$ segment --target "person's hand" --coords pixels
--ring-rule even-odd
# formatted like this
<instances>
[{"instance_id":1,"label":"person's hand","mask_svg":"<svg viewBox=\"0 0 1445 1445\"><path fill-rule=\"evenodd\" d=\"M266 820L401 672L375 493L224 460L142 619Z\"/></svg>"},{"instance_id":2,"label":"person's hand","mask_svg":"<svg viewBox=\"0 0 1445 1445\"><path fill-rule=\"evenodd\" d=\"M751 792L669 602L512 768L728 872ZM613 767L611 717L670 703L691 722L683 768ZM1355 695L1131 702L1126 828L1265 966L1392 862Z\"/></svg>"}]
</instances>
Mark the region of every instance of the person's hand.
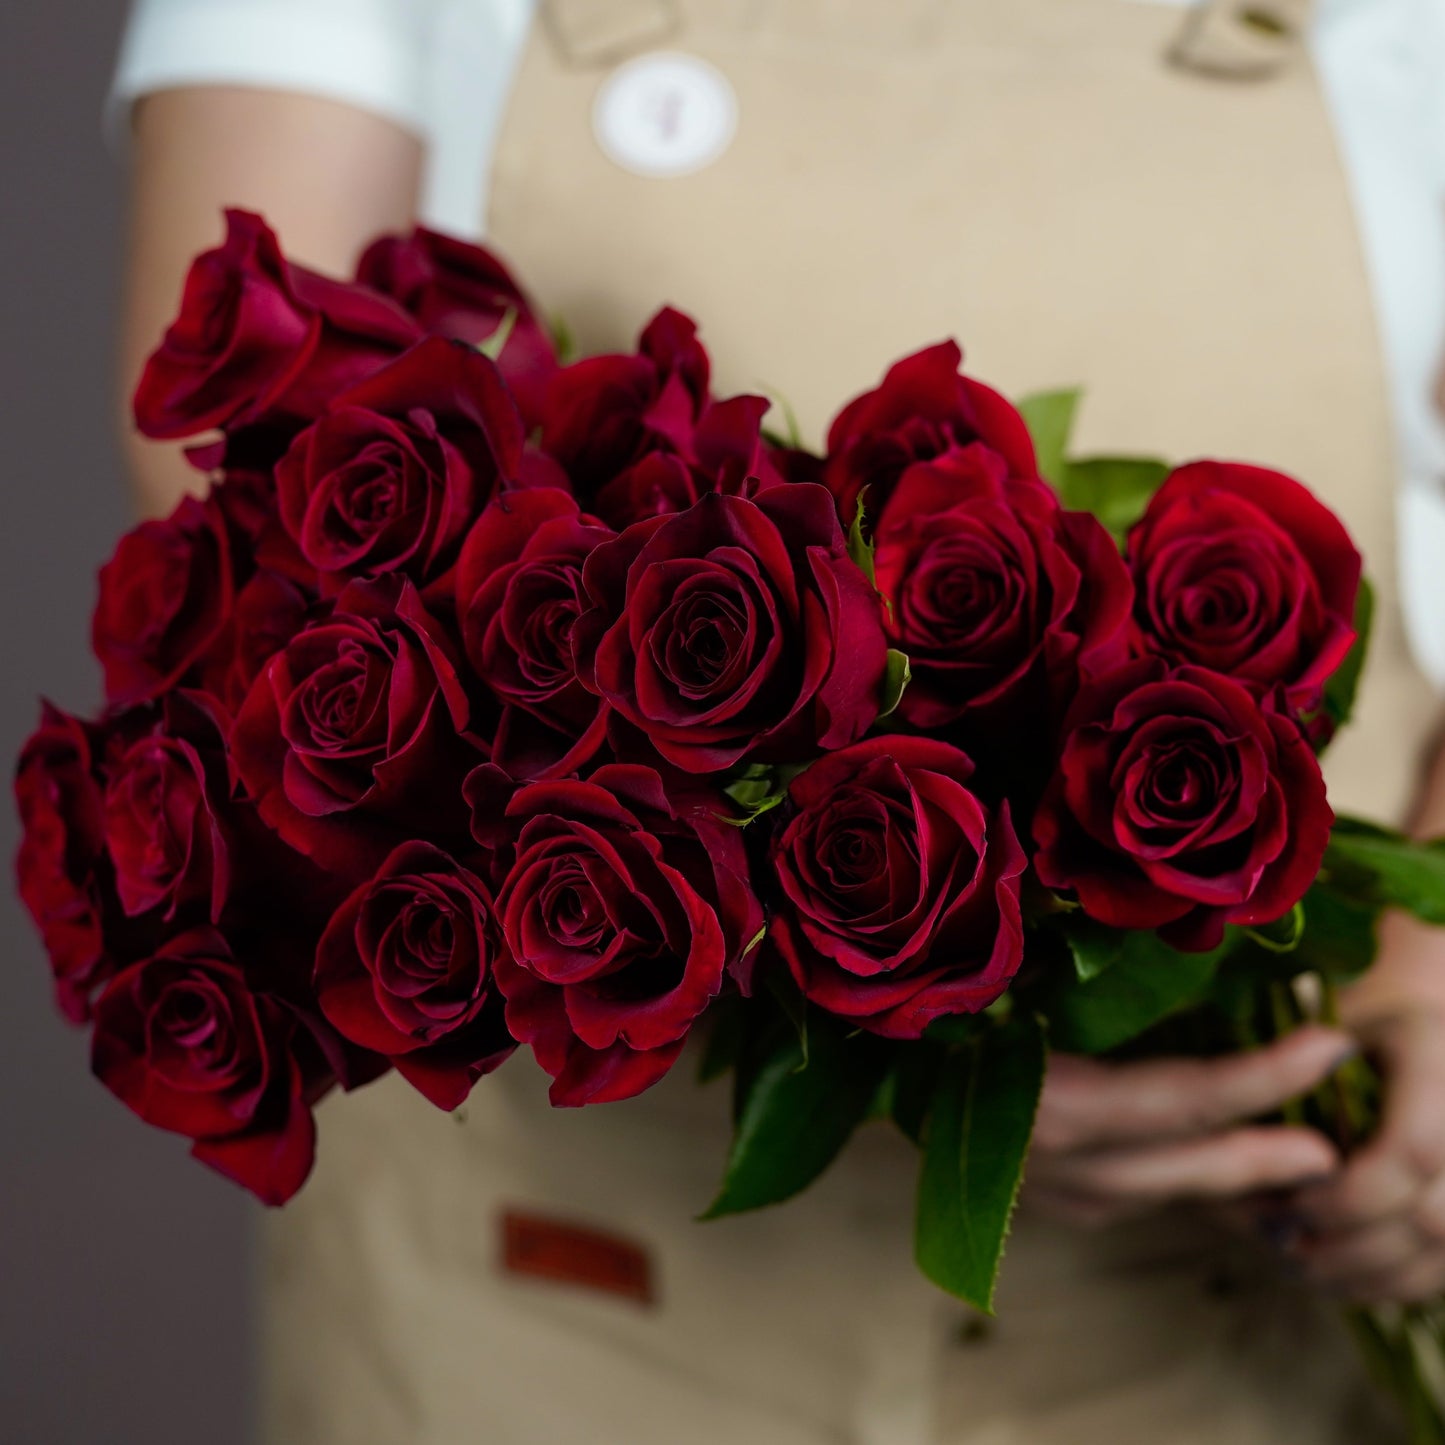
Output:
<instances>
[{"instance_id":1,"label":"person's hand","mask_svg":"<svg viewBox=\"0 0 1445 1445\"><path fill-rule=\"evenodd\" d=\"M1314 1089L1359 1048L1344 1032L1310 1026L1269 1047L1209 1060L1175 1058L1119 1064L1055 1054L1050 1061L1027 1172L1026 1196L1032 1209L1085 1226L1104 1225L1175 1202L1197 1200L1224 1203L1334 1178L1342 1165L1336 1148L1318 1132L1307 1128L1247 1123Z\"/></svg>"},{"instance_id":2,"label":"person's hand","mask_svg":"<svg viewBox=\"0 0 1445 1445\"><path fill-rule=\"evenodd\" d=\"M1445 934L1402 917L1392 917L1382 930L1380 963L1346 1000L1346 1020L1382 1073L1385 1091L1384 1116L1376 1135L1350 1156L1341 1171L1322 1184L1299 1190L1282 1204L1277 1218L1294 1237L1283 1242L1308 1279L1334 1295L1359 1303L1417 1302L1445 1293Z\"/></svg>"}]
</instances>

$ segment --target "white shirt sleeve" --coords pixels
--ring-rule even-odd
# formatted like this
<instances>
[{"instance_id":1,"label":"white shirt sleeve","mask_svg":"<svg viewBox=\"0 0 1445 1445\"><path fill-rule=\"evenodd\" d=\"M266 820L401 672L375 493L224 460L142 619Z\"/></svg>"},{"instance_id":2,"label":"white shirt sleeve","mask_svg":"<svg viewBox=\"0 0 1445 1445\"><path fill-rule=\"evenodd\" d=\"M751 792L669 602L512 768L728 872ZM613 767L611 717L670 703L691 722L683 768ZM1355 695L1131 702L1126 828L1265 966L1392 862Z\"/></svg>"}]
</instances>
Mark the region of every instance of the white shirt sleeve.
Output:
<instances>
[{"instance_id":1,"label":"white shirt sleeve","mask_svg":"<svg viewBox=\"0 0 1445 1445\"><path fill-rule=\"evenodd\" d=\"M179 86L221 84L297 91L342 101L383 116L426 138L432 128L426 91L436 0L134 0L111 93L111 123L121 120L132 101L148 93Z\"/></svg>"},{"instance_id":2,"label":"white shirt sleeve","mask_svg":"<svg viewBox=\"0 0 1445 1445\"><path fill-rule=\"evenodd\" d=\"M531 20L532 0L133 0L108 105L108 130L120 142L131 103L148 93L185 86L239 85L321 96L376 113L406 128L428 144L419 218L431 225L467 238L482 234L491 152L515 66Z\"/></svg>"}]
</instances>

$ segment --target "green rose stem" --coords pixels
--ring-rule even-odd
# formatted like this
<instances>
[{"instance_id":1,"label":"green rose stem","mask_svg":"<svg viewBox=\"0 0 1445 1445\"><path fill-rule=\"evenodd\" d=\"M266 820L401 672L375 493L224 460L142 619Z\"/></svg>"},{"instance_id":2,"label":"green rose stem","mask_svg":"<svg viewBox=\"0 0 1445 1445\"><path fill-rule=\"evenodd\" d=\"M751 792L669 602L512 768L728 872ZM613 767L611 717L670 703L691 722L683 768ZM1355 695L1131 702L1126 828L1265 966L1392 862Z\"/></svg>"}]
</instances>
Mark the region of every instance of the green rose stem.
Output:
<instances>
[{"instance_id":1,"label":"green rose stem","mask_svg":"<svg viewBox=\"0 0 1445 1445\"><path fill-rule=\"evenodd\" d=\"M1422 1304L1382 1307L1347 1306L1343 1314L1372 1375L1400 1403L1408 1428L1410 1445L1445 1445L1445 1303L1445 1299ZM1347 1154L1370 1137L1380 1118L1382 1095L1379 1077L1368 1059L1358 1056L1347 1061L1306 1100L1295 1101L1284 1111L1288 1123L1315 1121ZM1269 983L1269 1015L1277 1038L1309 1017L1295 988L1289 983ZM1337 1028L1341 1022L1337 987L1332 980L1316 976L1318 1021Z\"/></svg>"}]
</instances>

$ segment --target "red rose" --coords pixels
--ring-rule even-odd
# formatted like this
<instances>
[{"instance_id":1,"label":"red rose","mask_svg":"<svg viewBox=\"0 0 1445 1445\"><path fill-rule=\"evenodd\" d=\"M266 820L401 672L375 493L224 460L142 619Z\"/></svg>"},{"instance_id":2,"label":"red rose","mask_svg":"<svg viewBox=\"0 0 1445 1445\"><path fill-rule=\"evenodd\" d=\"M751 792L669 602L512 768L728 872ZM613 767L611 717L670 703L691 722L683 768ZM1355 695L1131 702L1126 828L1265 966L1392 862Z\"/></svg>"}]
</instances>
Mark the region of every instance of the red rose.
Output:
<instances>
[{"instance_id":1,"label":"red rose","mask_svg":"<svg viewBox=\"0 0 1445 1445\"><path fill-rule=\"evenodd\" d=\"M898 362L888 371L879 387L854 399L839 412L830 427L824 476L845 525L851 525L862 493L869 518L877 518L898 478L911 463L928 460L976 442L999 454L1008 475L1030 478L1037 476L1037 463L1027 427L1019 412L998 393L959 372L963 353L952 340L925 349Z\"/></svg>"},{"instance_id":2,"label":"red rose","mask_svg":"<svg viewBox=\"0 0 1445 1445\"><path fill-rule=\"evenodd\" d=\"M446 854L422 841L397 847L373 878L357 889L334 916L319 944L316 961L316 985L321 1011L344 1037L387 1058L410 1083L439 1108L454 1109L463 1101L477 1079L503 1062L516 1046L504 1027L502 999L492 978L500 940L490 895L482 881Z\"/></svg>"},{"instance_id":3,"label":"red rose","mask_svg":"<svg viewBox=\"0 0 1445 1445\"><path fill-rule=\"evenodd\" d=\"M803 484L770 489L752 501L713 494L678 516L638 523L590 553L583 571L591 608L576 623L575 650L584 680L670 762L688 772L720 771L746 757L761 762L797 761L856 741L878 715L886 653L879 598L849 556L827 492Z\"/></svg>"},{"instance_id":4,"label":"red rose","mask_svg":"<svg viewBox=\"0 0 1445 1445\"><path fill-rule=\"evenodd\" d=\"M358 281L398 301L427 331L454 338L474 347L490 339L510 313L511 328L497 362L529 427L539 421L543 391L558 365L551 338L536 316L533 304L498 257L484 248L418 227L409 235L378 238L362 255L357 274Z\"/></svg>"},{"instance_id":5,"label":"red rose","mask_svg":"<svg viewBox=\"0 0 1445 1445\"><path fill-rule=\"evenodd\" d=\"M544 488L512 493L491 503L468 536L457 571L456 610L471 667L502 703L494 738L493 759L515 777L569 773L596 753L605 732L606 708L578 679L572 644L573 626L585 605L582 581L583 562L594 548L614 534L580 514L576 502L565 492Z\"/></svg>"},{"instance_id":6,"label":"red rose","mask_svg":"<svg viewBox=\"0 0 1445 1445\"><path fill-rule=\"evenodd\" d=\"M279 515L301 552L333 591L350 579L403 571L421 586L442 576L454 562L463 537L478 511L498 488L515 480L522 466L522 422L494 364L473 350L432 337L330 402L320 417L297 437L276 470Z\"/></svg>"},{"instance_id":7,"label":"red rose","mask_svg":"<svg viewBox=\"0 0 1445 1445\"><path fill-rule=\"evenodd\" d=\"M1133 632L1138 649L1221 672L1258 691L1284 684L1291 704L1306 712L1318 707L1325 682L1339 666L1355 639L1354 616L1362 560L1340 520L1302 485L1281 473L1239 464L1200 461L1173 472L1129 536L1128 559L1137 585Z\"/></svg>"},{"instance_id":8,"label":"red rose","mask_svg":"<svg viewBox=\"0 0 1445 1445\"><path fill-rule=\"evenodd\" d=\"M591 511L618 529L644 518L683 511L708 491L741 492L754 474L771 483L777 479L761 438L761 424L769 404L764 398L745 395L714 403L709 394L710 363L690 319L669 308L659 313L641 335L638 354L594 356L563 369L548 387L543 418L543 448L562 464Z\"/></svg>"},{"instance_id":9,"label":"red rose","mask_svg":"<svg viewBox=\"0 0 1445 1445\"><path fill-rule=\"evenodd\" d=\"M918 729L939 730L962 719L1007 729L1064 711L1082 673L1101 671L1125 660L1132 587L1112 539L1091 514L1065 511L1044 483L1011 477L1000 454L977 443L905 469L876 518L875 568L877 589L889 602L888 625L891 641L910 658L912 678L899 706L900 716Z\"/></svg>"},{"instance_id":10,"label":"red rose","mask_svg":"<svg viewBox=\"0 0 1445 1445\"><path fill-rule=\"evenodd\" d=\"M516 790L496 768L481 768L467 783L478 840L495 852L500 883L497 902L507 947L496 959L496 978L507 1000L506 1019L512 1035L531 1045L541 1066L553 1077L552 1103L574 1105L629 1098L654 1084L677 1060L691 1026L719 991L727 968L737 963L762 924L748 881L741 832L720 819L721 799L668 795L658 774L649 768L612 764L600 768L586 781L538 782Z\"/></svg>"},{"instance_id":11,"label":"red rose","mask_svg":"<svg viewBox=\"0 0 1445 1445\"><path fill-rule=\"evenodd\" d=\"M282 1204L297 1191L311 1168L316 1134L301 1069L290 1054L297 1024L282 1004L252 991L222 936L205 927L186 932L165 945L153 958L125 970L112 981L96 1004L91 1067L100 1081L148 1124L191 1137L194 1156L230 1177L269 1204Z\"/></svg>"},{"instance_id":12,"label":"red rose","mask_svg":"<svg viewBox=\"0 0 1445 1445\"><path fill-rule=\"evenodd\" d=\"M936 1017L980 1011L1004 992L1023 959L1023 938L1019 892L1026 861L1005 805L991 814L966 786L973 766L959 750L936 740L897 735L870 739L818 760L789 785L789 800L796 811L772 844L771 858L781 895L768 935L805 994L818 1005L887 1037L917 1039Z\"/></svg>"},{"instance_id":13,"label":"red rose","mask_svg":"<svg viewBox=\"0 0 1445 1445\"><path fill-rule=\"evenodd\" d=\"M111 560L100 570L98 599L92 623L92 645L103 669L108 700L127 704L150 699L175 686L220 643L231 622L235 585L230 537L224 515L214 498L203 502L187 496L167 519L145 521L121 539Z\"/></svg>"},{"instance_id":14,"label":"red rose","mask_svg":"<svg viewBox=\"0 0 1445 1445\"><path fill-rule=\"evenodd\" d=\"M230 712L236 713L268 661L291 641L306 623L313 601L293 582L273 571L257 571L236 595L233 613L234 624L227 639L229 645L209 655L201 676L202 686L217 697Z\"/></svg>"},{"instance_id":15,"label":"red rose","mask_svg":"<svg viewBox=\"0 0 1445 1445\"><path fill-rule=\"evenodd\" d=\"M16 859L16 876L21 899L34 920L51 961L58 1005L69 1019L79 1023L89 1016L91 995L115 968L104 938L101 871L105 869L102 795L93 754L90 728L46 702L40 725L21 750L15 780L15 794L23 833Z\"/></svg>"},{"instance_id":16,"label":"red rose","mask_svg":"<svg viewBox=\"0 0 1445 1445\"><path fill-rule=\"evenodd\" d=\"M477 745L465 735L469 708L447 640L408 581L353 582L339 595L332 615L301 632L270 661L246 698L232 732L232 750L236 769L264 819L286 843L353 883L370 874L397 843L420 832L438 839L465 832L465 810L459 794L460 779L477 757Z\"/></svg>"},{"instance_id":17,"label":"red rose","mask_svg":"<svg viewBox=\"0 0 1445 1445\"><path fill-rule=\"evenodd\" d=\"M224 245L198 256L187 275L180 313L147 363L134 396L136 423L142 434L159 439L182 437L275 415L308 420L334 395L421 337L420 328L397 304L369 289L328 279L286 261L274 234L259 216L229 209Z\"/></svg>"},{"instance_id":18,"label":"red rose","mask_svg":"<svg viewBox=\"0 0 1445 1445\"><path fill-rule=\"evenodd\" d=\"M1115 927L1159 930L1176 947L1205 950L1219 944L1226 923L1261 924L1280 918L1303 896L1318 872L1333 820L1316 758L1294 722L1260 703L1232 680L1198 667L1170 668L1162 660L1145 658L1084 686L1068 716L1061 760L1034 820L1037 874L1047 886L1073 893L1090 916Z\"/></svg>"},{"instance_id":19,"label":"red rose","mask_svg":"<svg viewBox=\"0 0 1445 1445\"><path fill-rule=\"evenodd\" d=\"M230 846L224 817L229 778L224 741L225 720L212 702L201 694L177 693L167 697L163 718L118 738L114 755L107 758L103 814L106 844L113 863L116 894L125 913L134 916L160 909L167 922L188 911L219 923L230 885Z\"/></svg>"}]
</instances>

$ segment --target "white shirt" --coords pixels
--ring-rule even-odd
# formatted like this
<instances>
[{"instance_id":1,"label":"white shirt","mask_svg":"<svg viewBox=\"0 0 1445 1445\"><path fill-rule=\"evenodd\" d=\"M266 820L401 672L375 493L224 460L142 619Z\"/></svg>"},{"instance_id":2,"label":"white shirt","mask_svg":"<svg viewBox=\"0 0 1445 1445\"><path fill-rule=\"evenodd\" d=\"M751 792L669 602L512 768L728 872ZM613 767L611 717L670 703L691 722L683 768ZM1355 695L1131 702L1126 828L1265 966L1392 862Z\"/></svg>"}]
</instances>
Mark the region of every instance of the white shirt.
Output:
<instances>
[{"instance_id":1,"label":"white shirt","mask_svg":"<svg viewBox=\"0 0 1445 1445\"><path fill-rule=\"evenodd\" d=\"M1445 0L1318 0L1313 47L1350 179L1388 367L1400 458L1400 583L1415 649L1424 670L1445 692L1445 432L1430 402L1435 367L1445 343ZM143 94L183 85L228 84L300 91L343 101L391 119L428 143L421 211L424 222L464 237L483 231L491 149L536 0L134 0L114 83L113 113Z\"/></svg>"}]
</instances>

